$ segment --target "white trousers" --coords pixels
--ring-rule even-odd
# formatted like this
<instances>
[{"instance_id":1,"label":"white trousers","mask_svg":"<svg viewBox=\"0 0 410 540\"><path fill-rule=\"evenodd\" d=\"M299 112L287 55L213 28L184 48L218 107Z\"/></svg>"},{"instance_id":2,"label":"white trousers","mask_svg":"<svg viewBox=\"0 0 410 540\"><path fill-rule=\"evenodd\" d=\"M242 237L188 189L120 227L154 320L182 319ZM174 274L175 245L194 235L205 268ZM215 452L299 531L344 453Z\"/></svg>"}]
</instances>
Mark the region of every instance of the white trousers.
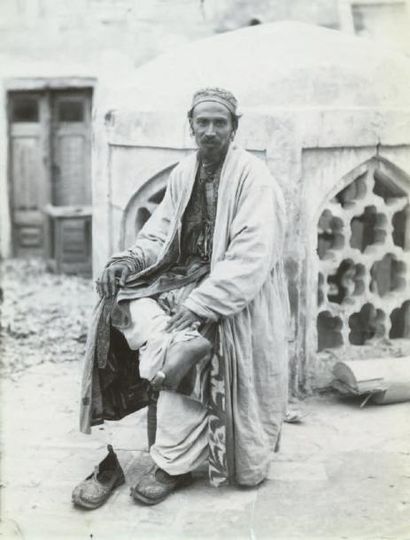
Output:
<instances>
[{"instance_id":1,"label":"white trousers","mask_svg":"<svg viewBox=\"0 0 410 540\"><path fill-rule=\"evenodd\" d=\"M191 471L199 466L208 457L208 412L206 407L200 403L180 394L164 390L160 392L157 407L157 424L156 441L150 452L153 459L159 467L172 475L182 474ZM141 377L151 380L162 367L164 362L166 350L169 344L173 342L190 340L199 335L198 329L188 329L171 333L166 333L165 328L170 317L153 298L143 298L130 301L129 307L131 319L131 324L125 329L120 329L132 350L139 349L140 369Z\"/></svg>"}]
</instances>

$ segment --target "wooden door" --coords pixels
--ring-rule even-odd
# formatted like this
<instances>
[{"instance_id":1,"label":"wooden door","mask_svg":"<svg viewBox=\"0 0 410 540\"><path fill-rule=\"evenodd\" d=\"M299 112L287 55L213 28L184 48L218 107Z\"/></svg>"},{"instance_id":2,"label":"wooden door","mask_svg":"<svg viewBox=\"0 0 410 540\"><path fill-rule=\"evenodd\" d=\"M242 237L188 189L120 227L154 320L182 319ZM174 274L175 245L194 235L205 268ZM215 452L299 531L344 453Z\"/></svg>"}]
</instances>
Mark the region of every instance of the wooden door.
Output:
<instances>
[{"instance_id":1,"label":"wooden door","mask_svg":"<svg viewBox=\"0 0 410 540\"><path fill-rule=\"evenodd\" d=\"M48 115L47 98L45 94L16 92L11 94L9 102L10 150L10 171L11 179L10 200L12 223L12 235L13 255L18 256L44 256L47 243L46 221L43 211L44 206L50 201L49 182L49 164Z\"/></svg>"},{"instance_id":2,"label":"wooden door","mask_svg":"<svg viewBox=\"0 0 410 540\"><path fill-rule=\"evenodd\" d=\"M73 89L33 92L13 92L9 94L10 154L10 178L13 255L18 256L43 256L54 261L61 253L61 260L55 261L60 270L74 272L77 265L81 272L89 273L91 269L91 238L90 217L85 220L84 215L90 216L91 196L91 173L90 169L91 139L91 89ZM65 221L57 224L57 220Z\"/></svg>"},{"instance_id":3,"label":"wooden door","mask_svg":"<svg viewBox=\"0 0 410 540\"><path fill-rule=\"evenodd\" d=\"M53 205L60 206L91 205L90 160L91 146L90 135L91 113L91 94L88 90L70 91L54 91L51 97L52 103L51 139L52 143L52 177Z\"/></svg>"}]
</instances>

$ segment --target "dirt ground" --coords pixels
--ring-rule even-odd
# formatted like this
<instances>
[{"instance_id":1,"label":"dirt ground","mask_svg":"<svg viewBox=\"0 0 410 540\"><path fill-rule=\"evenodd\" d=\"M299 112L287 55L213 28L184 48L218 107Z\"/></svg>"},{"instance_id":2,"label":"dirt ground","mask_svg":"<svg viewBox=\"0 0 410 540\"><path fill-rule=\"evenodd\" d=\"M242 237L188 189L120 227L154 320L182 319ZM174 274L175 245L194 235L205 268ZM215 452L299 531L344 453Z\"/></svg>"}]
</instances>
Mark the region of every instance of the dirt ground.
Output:
<instances>
[{"instance_id":1,"label":"dirt ground","mask_svg":"<svg viewBox=\"0 0 410 540\"><path fill-rule=\"evenodd\" d=\"M0 368L3 376L17 377L23 371L29 367L47 362L58 363L78 361L84 353L88 323L95 300L94 288L91 280L75 276L57 275L46 271L44 262L36 260L8 260L0 264Z\"/></svg>"},{"instance_id":2,"label":"dirt ground","mask_svg":"<svg viewBox=\"0 0 410 540\"><path fill-rule=\"evenodd\" d=\"M406 403L383 406L369 405L361 409L357 401L342 401L333 396L308 398L303 404L305 415L301 424L285 424L280 452L274 456L268 479L256 489L229 487L216 489L208 486L206 469L195 473L195 482L189 487L174 494L158 506L148 507L135 503L129 495L130 488L137 483L144 462L147 458L146 414L143 410L118 422L108 422L94 429L92 435L80 434L78 428L79 364L73 361L61 364L47 362L23 370L15 382L9 378L2 380L1 438L0 539L12 540L273 540L410 540L410 404ZM96 465L105 455L108 441L113 444L125 473L127 483L117 490L103 507L91 512L77 510L71 503L72 488L91 473Z\"/></svg>"}]
</instances>

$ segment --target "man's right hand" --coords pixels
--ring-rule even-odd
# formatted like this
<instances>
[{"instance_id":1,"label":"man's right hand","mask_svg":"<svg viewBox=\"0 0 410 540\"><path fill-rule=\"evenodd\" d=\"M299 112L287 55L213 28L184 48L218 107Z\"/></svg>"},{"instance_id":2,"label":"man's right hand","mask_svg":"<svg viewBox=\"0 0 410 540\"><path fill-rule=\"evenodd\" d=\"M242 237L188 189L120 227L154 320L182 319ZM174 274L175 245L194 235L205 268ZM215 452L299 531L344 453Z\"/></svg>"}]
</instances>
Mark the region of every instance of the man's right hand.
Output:
<instances>
[{"instance_id":1,"label":"man's right hand","mask_svg":"<svg viewBox=\"0 0 410 540\"><path fill-rule=\"evenodd\" d=\"M100 277L96 283L97 287L97 291L100 296L110 297L114 295L117 291L119 287L124 287L126 279L131 273L131 271L127 265L123 263L119 262L118 263L114 263L109 266L105 268Z\"/></svg>"}]
</instances>

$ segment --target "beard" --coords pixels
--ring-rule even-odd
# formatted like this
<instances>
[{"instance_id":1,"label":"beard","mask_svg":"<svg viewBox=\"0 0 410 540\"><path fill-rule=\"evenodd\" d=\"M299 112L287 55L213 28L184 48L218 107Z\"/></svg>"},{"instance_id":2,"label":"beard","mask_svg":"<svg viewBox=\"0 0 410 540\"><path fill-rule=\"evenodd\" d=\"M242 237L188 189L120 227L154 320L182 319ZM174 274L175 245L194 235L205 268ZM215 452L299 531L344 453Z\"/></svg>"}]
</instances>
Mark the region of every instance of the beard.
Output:
<instances>
[{"instance_id":1,"label":"beard","mask_svg":"<svg viewBox=\"0 0 410 540\"><path fill-rule=\"evenodd\" d=\"M206 144L209 142L204 140L199 142L199 154L205 161L216 162L220 161L225 155L229 145L231 139L227 139L229 140L223 141L212 140L212 144Z\"/></svg>"}]
</instances>

